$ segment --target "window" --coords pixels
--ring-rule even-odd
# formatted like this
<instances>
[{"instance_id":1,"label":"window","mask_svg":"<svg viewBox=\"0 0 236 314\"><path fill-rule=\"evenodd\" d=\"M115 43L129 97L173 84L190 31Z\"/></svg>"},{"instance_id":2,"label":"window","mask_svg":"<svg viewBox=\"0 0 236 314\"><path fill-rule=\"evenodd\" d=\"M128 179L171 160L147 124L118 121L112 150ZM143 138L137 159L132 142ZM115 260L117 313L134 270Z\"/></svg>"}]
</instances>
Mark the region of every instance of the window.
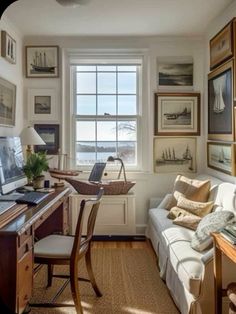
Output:
<instances>
[{"instance_id":1,"label":"window","mask_svg":"<svg viewBox=\"0 0 236 314\"><path fill-rule=\"evenodd\" d=\"M105 162L110 155L121 157L126 165L137 166L137 147L138 111L139 87L139 75L140 65L128 64L129 65L113 64L106 65L102 64L83 64L72 66L72 70L74 82L74 88L73 92L75 107L74 105L75 127L75 139L76 145L75 149L76 165L90 165L96 162Z\"/></svg>"}]
</instances>

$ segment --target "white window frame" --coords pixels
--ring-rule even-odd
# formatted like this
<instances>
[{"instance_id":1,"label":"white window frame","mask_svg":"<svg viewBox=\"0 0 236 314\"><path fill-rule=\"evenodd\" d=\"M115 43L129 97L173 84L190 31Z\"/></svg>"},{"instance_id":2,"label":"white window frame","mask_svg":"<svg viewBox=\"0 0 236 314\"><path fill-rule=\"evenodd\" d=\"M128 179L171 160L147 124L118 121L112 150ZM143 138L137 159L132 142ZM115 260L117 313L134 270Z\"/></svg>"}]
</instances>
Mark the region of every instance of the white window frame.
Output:
<instances>
[{"instance_id":1,"label":"white window frame","mask_svg":"<svg viewBox=\"0 0 236 314\"><path fill-rule=\"evenodd\" d=\"M128 115L122 116L118 115L105 117L103 116L99 116L98 121L100 117L103 120L107 118L107 120L116 120L118 116L118 118L122 120L122 118L129 120L135 118L137 122L137 129L136 133L137 141L137 151L136 149L137 157L137 165L132 165L126 164L125 166L127 171L138 171L142 170L142 88L143 84L142 80L143 68L143 56L121 56L108 55L104 56L94 57L90 58L81 56L75 59L71 57L70 64L70 75L71 85L70 99L71 117L70 121L72 126L72 139L70 147L71 147L71 154L73 161L72 166L76 168L76 123L77 119L76 110L76 85L75 87L76 81L75 77L76 73L75 67L78 65L131 65L137 65L137 107L137 115ZM81 169L86 171L91 169L93 165L77 165L77 168ZM88 115L83 117L84 122L86 119L91 120L92 115ZM118 167L110 165L110 169L115 169Z\"/></svg>"}]
</instances>

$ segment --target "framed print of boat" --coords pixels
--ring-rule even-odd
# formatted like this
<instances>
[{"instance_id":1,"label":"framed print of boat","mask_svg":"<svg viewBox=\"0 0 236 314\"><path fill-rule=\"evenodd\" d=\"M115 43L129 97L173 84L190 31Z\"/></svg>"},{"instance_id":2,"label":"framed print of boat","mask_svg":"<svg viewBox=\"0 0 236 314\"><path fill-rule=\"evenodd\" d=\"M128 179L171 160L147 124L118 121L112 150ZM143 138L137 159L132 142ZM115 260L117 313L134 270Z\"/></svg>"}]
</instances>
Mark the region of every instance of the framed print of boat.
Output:
<instances>
[{"instance_id":1,"label":"framed print of boat","mask_svg":"<svg viewBox=\"0 0 236 314\"><path fill-rule=\"evenodd\" d=\"M53 77L51 78L59 77L59 47L57 46L26 46L26 77L31 78L48 78Z\"/></svg>"},{"instance_id":2,"label":"framed print of boat","mask_svg":"<svg viewBox=\"0 0 236 314\"><path fill-rule=\"evenodd\" d=\"M177 56L179 57L157 57L157 80L158 90L169 91L189 91L193 90L194 80L194 68L193 59L191 56L187 57Z\"/></svg>"},{"instance_id":3,"label":"framed print of boat","mask_svg":"<svg viewBox=\"0 0 236 314\"><path fill-rule=\"evenodd\" d=\"M180 135L184 136L193 135L200 135L200 93L155 93L155 135L169 136L171 135L176 136Z\"/></svg>"},{"instance_id":4,"label":"framed print of boat","mask_svg":"<svg viewBox=\"0 0 236 314\"><path fill-rule=\"evenodd\" d=\"M52 122L58 122L58 116L59 114L56 99L56 93L54 89L29 89L28 92L28 117L30 121L42 121L49 120Z\"/></svg>"},{"instance_id":5,"label":"framed print of boat","mask_svg":"<svg viewBox=\"0 0 236 314\"><path fill-rule=\"evenodd\" d=\"M233 25L232 21L229 23L218 33L210 40L210 69L212 70L229 58L233 55L233 40L232 42L233 36Z\"/></svg>"},{"instance_id":6,"label":"framed print of boat","mask_svg":"<svg viewBox=\"0 0 236 314\"><path fill-rule=\"evenodd\" d=\"M230 175L235 175L235 145L233 144L224 143L216 142L208 142L207 145L207 157L208 167L212 168L212 169L220 171Z\"/></svg>"},{"instance_id":7,"label":"framed print of boat","mask_svg":"<svg viewBox=\"0 0 236 314\"><path fill-rule=\"evenodd\" d=\"M47 145L36 145L34 148L35 152L47 152L47 154L52 155L58 154L59 146L59 124L35 124L34 127L37 132Z\"/></svg>"},{"instance_id":8,"label":"framed print of boat","mask_svg":"<svg viewBox=\"0 0 236 314\"><path fill-rule=\"evenodd\" d=\"M196 172L196 138L188 137L155 137L154 140L154 172L161 173L171 173L188 172L192 173Z\"/></svg>"},{"instance_id":9,"label":"framed print of boat","mask_svg":"<svg viewBox=\"0 0 236 314\"><path fill-rule=\"evenodd\" d=\"M3 57L9 62L13 64L16 64L16 41L5 31L1 31L1 56Z\"/></svg>"},{"instance_id":10,"label":"framed print of boat","mask_svg":"<svg viewBox=\"0 0 236 314\"><path fill-rule=\"evenodd\" d=\"M16 100L16 85L15 85L8 81L2 78L0 78L0 125L12 127L15 126L15 120Z\"/></svg>"},{"instance_id":11,"label":"framed print of boat","mask_svg":"<svg viewBox=\"0 0 236 314\"><path fill-rule=\"evenodd\" d=\"M211 72L208 76L208 139L227 141L234 141L234 119L233 94L234 85L233 70L233 61L229 61L215 70Z\"/></svg>"}]
</instances>

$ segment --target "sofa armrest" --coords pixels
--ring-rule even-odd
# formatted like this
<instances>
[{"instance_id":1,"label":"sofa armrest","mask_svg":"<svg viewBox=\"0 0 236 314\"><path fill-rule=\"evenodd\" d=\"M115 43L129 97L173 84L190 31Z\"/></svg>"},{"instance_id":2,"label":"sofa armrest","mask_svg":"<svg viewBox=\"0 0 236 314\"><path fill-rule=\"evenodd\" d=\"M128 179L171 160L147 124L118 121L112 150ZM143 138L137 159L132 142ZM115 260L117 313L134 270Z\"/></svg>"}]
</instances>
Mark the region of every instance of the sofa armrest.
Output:
<instances>
[{"instance_id":1,"label":"sofa armrest","mask_svg":"<svg viewBox=\"0 0 236 314\"><path fill-rule=\"evenodd\" d=\"M162 200L157 207L158 208L160 208L165 209L167 204L169 203L172 198L172 194L166 194L164 198Z\"/></svg>"},{"instance_id":2,"label":"sofa armrest","mask_svg":"<svg viewBox=\"0 0 236 314\"><path fill-rule=\"evenodd\" d=\"M214 248L211 249L202 256L201 259L202 263L205 265L212 261L213 259L214 252Z\"/></svg>"}]
</instances>

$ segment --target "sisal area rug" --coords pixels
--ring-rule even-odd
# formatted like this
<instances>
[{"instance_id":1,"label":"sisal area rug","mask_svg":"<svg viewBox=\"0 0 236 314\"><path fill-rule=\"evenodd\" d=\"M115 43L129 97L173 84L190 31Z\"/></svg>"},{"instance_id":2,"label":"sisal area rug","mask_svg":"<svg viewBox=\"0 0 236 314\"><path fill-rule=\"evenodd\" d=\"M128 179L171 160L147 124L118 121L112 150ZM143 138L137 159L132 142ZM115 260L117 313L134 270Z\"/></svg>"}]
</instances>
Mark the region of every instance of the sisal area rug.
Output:
<instances>
[{"instance_id":1,"label":"sisal area rug","mask_svg":"<svg viewBox=\"0 0 236 314\"><path fill-rule=\"evenodd\" d=\"M80 282L80 289L84 314L175 314L179 313L174 304L163 281L160 279L157 267L154 259L149 249L103 249L97 248L92 250L94 272L99 287L104 295L100 298L96 298L90 283ZM53 284L51 288L45 289L46 283L46 268L44 267L38 273L34 281L34 293L31 302L46 302L54 295L64 280L55 278L53 280ZM56 308L52 309L38 308L32 308L31 314L76 314L74 308ZM69 285L57 301L71 303L72 298ZM60 273L68 273L68 268L63 266L59 266L55 268L55 272ZM81 276L87 277L85 266L83 260L79 267Z\"/></svg>"}]
</instances>

